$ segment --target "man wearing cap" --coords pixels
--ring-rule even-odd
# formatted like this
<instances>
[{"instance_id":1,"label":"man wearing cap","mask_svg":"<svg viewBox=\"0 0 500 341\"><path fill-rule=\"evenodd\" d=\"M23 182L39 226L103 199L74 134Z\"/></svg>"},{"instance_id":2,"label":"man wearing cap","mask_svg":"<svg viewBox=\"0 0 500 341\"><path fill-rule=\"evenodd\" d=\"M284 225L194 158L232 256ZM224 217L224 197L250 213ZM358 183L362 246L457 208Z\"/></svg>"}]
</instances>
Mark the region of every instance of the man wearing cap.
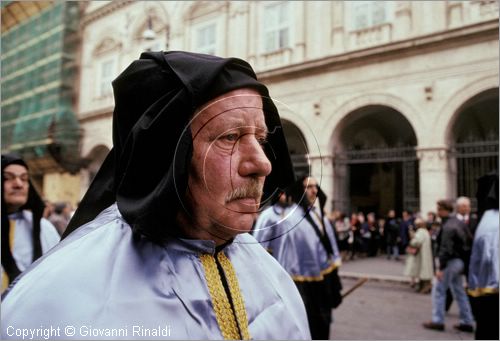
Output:
<instances>
[{"instance_id":1,"label":"man wearing cap","mask_svg":"<svg viewBox=\"0 0 500 341\"><path fill-rule=\"evenodd\" d=\"M52 247L59 242L60 237L52 224L42 217L45 205L30 181L28 166L21 157L15 154L3 154L1 158L2 176L2 202L1 206L2 218L2 293L15 278L33 262L39 258Z\"/></svg>"},{"instance_id":2,"label":"man wearing cap","mask_svg":"<svg viewBox=\"0 0 500 341\"><path fill-rule=\"evenodd\" d=\"M276 201L276 193L293 181L293 172L278 113L265 86L258 82L250 65L242 60L175 51L144 53L113 82L115 101L113 124L113 147L78 208L59 245L35 267L24 275L2 301L2 338L13 337L7 327L30 328L41 326L73 326L74 334L61 337L81 338L268 339L304 339L310 337L304 307L294 283L274 259L248 234L259 209L261 200ZM54 289L53 278L61 278ZM15 309L23 301L22 309Z\"/></svg>"}]
</instances>

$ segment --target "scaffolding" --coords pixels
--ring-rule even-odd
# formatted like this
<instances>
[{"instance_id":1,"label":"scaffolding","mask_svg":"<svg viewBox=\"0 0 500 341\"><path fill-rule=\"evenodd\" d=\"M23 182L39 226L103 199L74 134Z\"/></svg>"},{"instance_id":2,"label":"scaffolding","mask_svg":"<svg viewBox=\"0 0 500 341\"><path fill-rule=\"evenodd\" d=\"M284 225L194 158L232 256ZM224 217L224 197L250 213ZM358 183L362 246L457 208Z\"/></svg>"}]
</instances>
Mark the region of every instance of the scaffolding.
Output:
<instances>
[{"instance_id":1,"label":"scaffolding","mask_svg":"<svg viewBox=\"0 0 500 341\"><path fill-rule=\"evenodd\" d=\"M4 32L2 27L1 50L2 75L1 90L2 95L1 108L2 153L13 152L21 154L29 164L36 164L35 171L43 172L52 171L68 171L74 173L80 169L79 148L81 133L79 123L73 110L77 69L76 59L79 41L78 28L80 11L78 2L55 2L43 8L37 13L10 27ZM2 17L6 8L2 6ZM11 2L7 6L13 5L17 2Z\"/></svg>"}]
</instances>

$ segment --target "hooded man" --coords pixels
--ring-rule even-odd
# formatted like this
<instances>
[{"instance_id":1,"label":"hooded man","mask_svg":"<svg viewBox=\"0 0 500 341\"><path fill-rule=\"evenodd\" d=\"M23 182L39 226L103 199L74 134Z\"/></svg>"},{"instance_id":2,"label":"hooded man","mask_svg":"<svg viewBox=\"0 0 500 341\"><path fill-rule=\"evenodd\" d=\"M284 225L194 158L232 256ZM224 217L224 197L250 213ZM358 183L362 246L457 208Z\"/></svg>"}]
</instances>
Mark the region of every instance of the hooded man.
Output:
<instances>
[{"instance_id":1,"label":"hooded man","mask_svg":"<svg viewBox=\"0 0 500 341\"><path fill-rule=\"evenodd\" d=\"M278 253L274 255L278 261L291 276L298 288L305 305L312 339L329 339L332 308L336 308L342 302L341 293L342 287L337 269L341 264L341 259L335 237L334 229L322 212L327 198L314 178L305 176L301 178L288 190L292 199L295 204L289 208L288 217L281 222L275 227L271 227L279 237L274 244L279 240Z\"/></svg>"},{"instance_id":2,"label":"hooded man","mask_svg":"<svg viewBox=\"0 0 500 341\"><path fill-rule=\"evenodd\" d=\"M468 285L468 293L473 314L476 321L475 339L480 340L498 340L499 336L499 235L500 226L499 219L499 199L498 195L499 187L499 180L498 173L491 173L478 178L478 187L476 196L477 200L480 219L474 238L469 268Z\"/></svg>"},{"instance_id":3,"label":"hooded man","mask_svg":"<svg viewBox=\"0 0 500 341\"><path fill-rule=\"evenodd\" d=\"M13 331L5 328L39 328L43 326L59 326L62 338L105 338L244 339L309 339L306 315L298 291L285 271L248 233L260 207L261 196L271 204L276 200L276 193L293 181L293 172L278 113L265 86L258 82L250 65L239 59L173 51L144 53L113 82L115 101L113 124L113 147L63 235L63 241L20 279L2 302L2 338L13 337ZM69 334L63 329L72 326Z\"/></svg>"},{"instance_id":4,"label":"hooded man","mask_svg":"<svg viewBox=\"0 0 500 341\"><path fill-rule=\"evenodd\" d=\"M58 243L60 238L55 229L50 222L42 217L45 205L30 181L28 167L22 158L14 154L3 154L1 158L2 176L2 202L1 206L2 222L2 293L13 280L33 262L39 258L52 247Z\"/></svg>"}]
</instances>

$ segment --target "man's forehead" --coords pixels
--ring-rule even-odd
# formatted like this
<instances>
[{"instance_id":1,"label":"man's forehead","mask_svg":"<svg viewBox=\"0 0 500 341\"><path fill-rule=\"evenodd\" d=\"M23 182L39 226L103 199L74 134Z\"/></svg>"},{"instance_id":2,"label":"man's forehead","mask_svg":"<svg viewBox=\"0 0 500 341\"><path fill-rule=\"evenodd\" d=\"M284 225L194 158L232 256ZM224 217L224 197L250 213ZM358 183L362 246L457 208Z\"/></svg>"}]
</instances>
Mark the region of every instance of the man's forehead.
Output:
<instances>
[{"instance_id":1,"label":"man's forehead","mask_svg":"<svg viewBox=\"0 0 500 341\"><path fill-rule=\"evenodd\" d=\"M226 93L219 96L213 99L202 105L198 113L210 111L211 112L217 112L234 109L247 107L251 107L262 110L262 99L260 95L256 90L250 89L238 89Z\"/></svg>"},{"instance_id":2,"label":"man's forehead","mask_svg":"<svg viewBox=\"0 0 500 341\"><path fill-rule=\"evenodd\" d=\"M14 171L18 173L23 173L21 172L27 173L28 171L26 167L22 165L16 164L12 164L7 166L4 168L4 171Z\"/></svg>"},{"instance_id":3,"label":"man's forehead","mask_svg":"<svg viewBox=\"0 0 500 341\"><path fill-rule=\"evenodd\" d=\"M241 89L229 92L210 101L198 111L193 119L192 123L196 125L200 125L204 126L212 121L226 125L239 126L244 126L253 125L259 128L266 129L261 95L257 91L250 89Z\"/></svg>"},{"instance_id":4,"label":"man's forehead","mask_svg":"<svg viewBox=\"0 0 500 341\"><path fill-rule=\"evenodd\" d=\"M311 177L308 177L304 179L304 182L305 184L316 185L317 183L316 179Z\"/></svg>"}]
</instances>

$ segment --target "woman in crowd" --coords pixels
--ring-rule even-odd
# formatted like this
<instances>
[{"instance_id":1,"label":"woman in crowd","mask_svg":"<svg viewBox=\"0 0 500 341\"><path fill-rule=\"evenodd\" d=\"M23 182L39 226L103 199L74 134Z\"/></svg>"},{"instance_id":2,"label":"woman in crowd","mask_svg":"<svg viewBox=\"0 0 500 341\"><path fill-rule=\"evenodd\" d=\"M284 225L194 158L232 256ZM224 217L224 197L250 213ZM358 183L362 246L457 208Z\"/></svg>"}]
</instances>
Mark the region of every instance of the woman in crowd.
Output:
<instances>
[{"instance_id":1,"label":"woman in crowd","mask_svg":"<svg viewBox=\"0 0 500 341\"><path fill-rule=\"evenodd\" d=\"M417 290L419 293L429 294L432 288L431 280L433 276L433 265L431 239L424 220L418 217L415 221L416 231L411 238L407 252L406 263L404 273L405 275L410 277L411 279L412 286L416 285L416 279L419 279L419 284Z\"/></svg>"}]
</instances>

